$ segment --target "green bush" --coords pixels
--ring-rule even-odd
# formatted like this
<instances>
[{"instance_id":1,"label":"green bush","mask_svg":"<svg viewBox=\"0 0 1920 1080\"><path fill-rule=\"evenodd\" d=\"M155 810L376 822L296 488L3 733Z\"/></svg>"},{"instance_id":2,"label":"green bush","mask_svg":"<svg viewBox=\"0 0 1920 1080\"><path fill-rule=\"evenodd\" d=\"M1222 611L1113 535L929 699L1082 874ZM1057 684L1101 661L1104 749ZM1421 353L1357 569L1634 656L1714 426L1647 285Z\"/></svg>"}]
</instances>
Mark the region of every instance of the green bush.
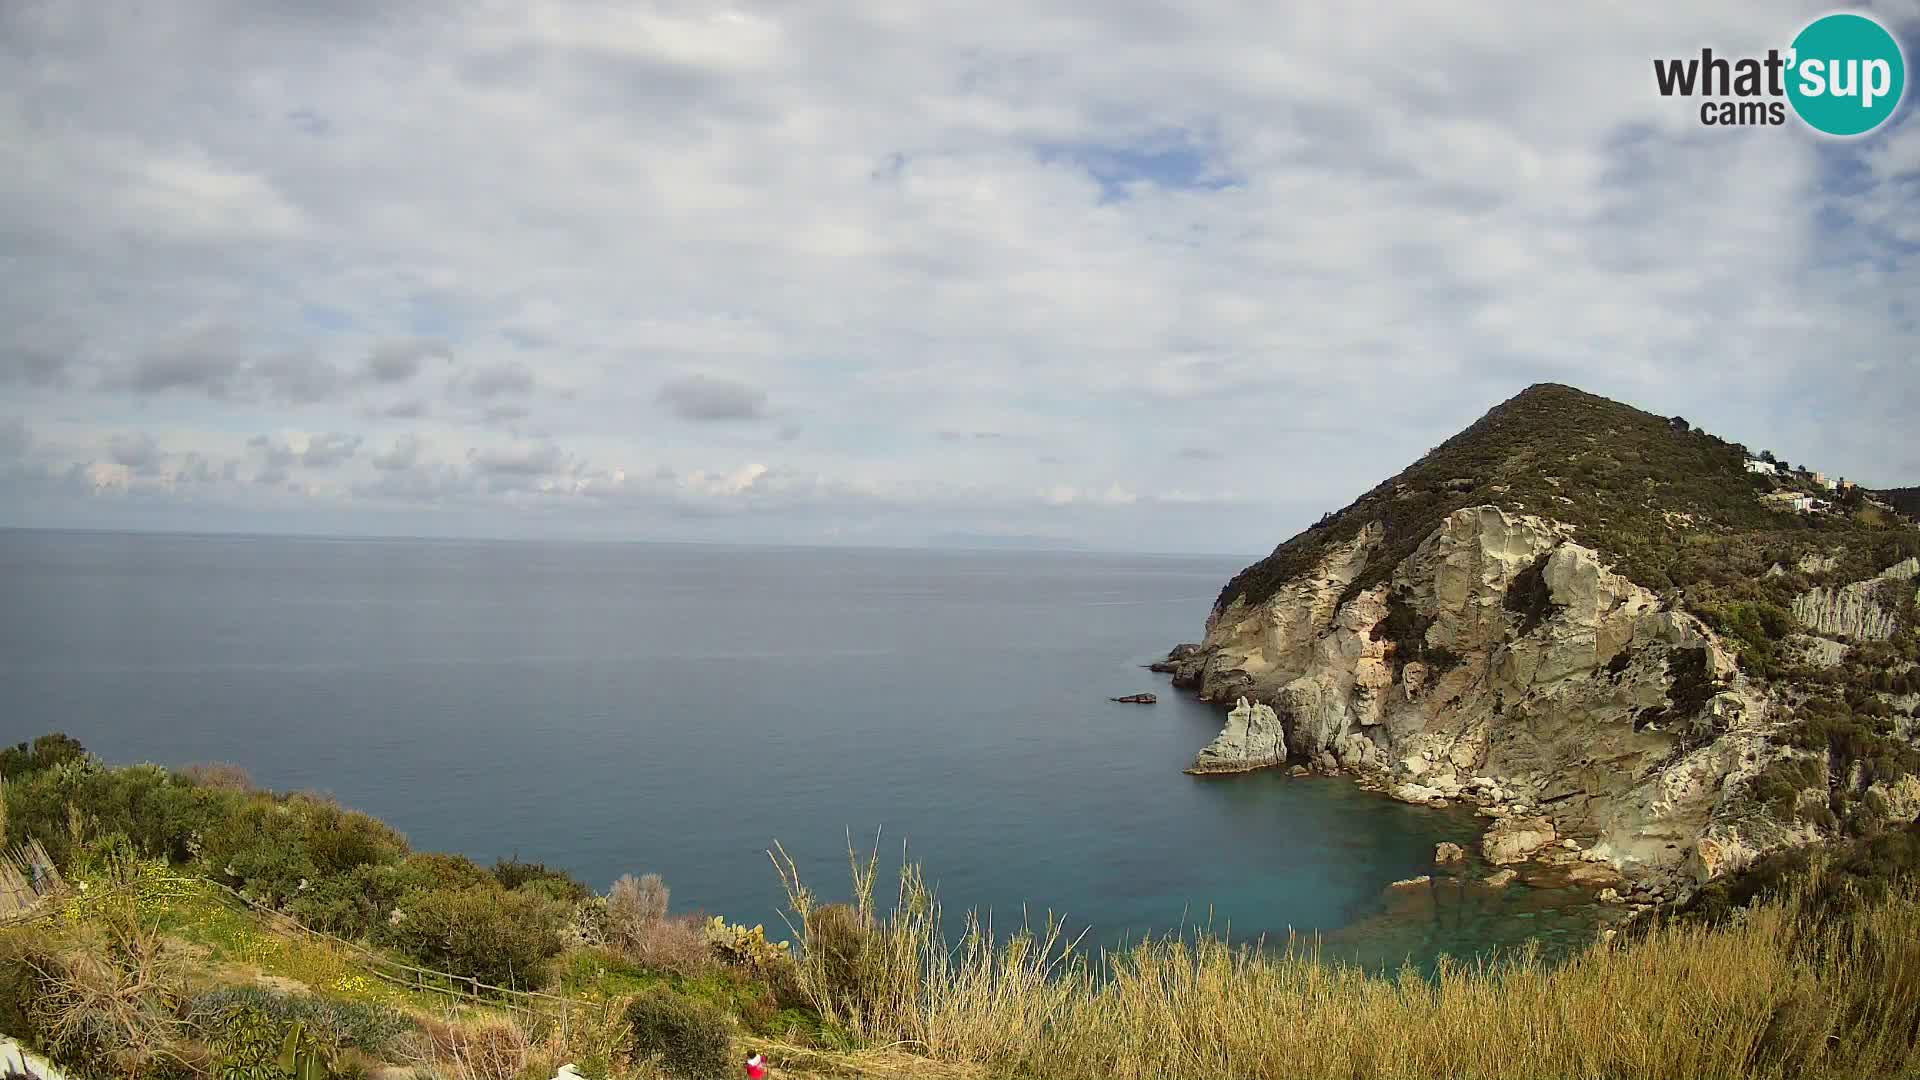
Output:
<instances>
[{"instance_id":1,"label":"green bush","mask_svg":"<svg viewBox=\"0 0 1920 1080\"><path fill-rule=\"evenodd\" d=\"M139 765L111 770L92 757L69 758L25 774L5 785L7 842L18 843L29 837L40 839L57 864L66 866L73 855L70 808L80 811L88 838L114 834L124 835L144 855L181 862L191 859L202 835L232 811L238 797L231 793L210 790L183 783L156 765Z\"/></svg>"},{"instance_id":2,"label":"green bush","mask_svg":"<svg viewBox=\"0 0 1920 1080\"><path fill-rule=\"evenodd\" d=\"M581 903L594 895L593 890L563 871L549 867L542 863L522 861L516 857L497 861L491 873L503 888L510 890L530 889L570 905Z\"/></svg>"},{"instance_id":3,"label":"green bush","mask_svg":"<svg viewBox=\"0 0 1920 1080\"><path fill-rule=\"evenodd\" d=\"M205 992L188 999L182 1009L183 1018L210 1037L217 1035L225 1017L240 1009L250 1009L282 1028L299 1021L323 1043L335 1049L356 1048L378 1056L402 1047L403 1040L417 1030L407 1015L389 1006L337 1000L309 994L285 995L254 986L228 986Z\"/></svg>"},{"instance_id":4,"label":"green bush","mask_svg":"<svg viewBox=\"0 0 1920 1080\"><path fill-rule=\"evenodd\" d=\"M1668 917L1719 925L1742 908L1799 893L1807 910L1819 920L1845 917L1887 897L1896 886L1920 876L1920 820L1900 828L1861 838L1787 849L1764 856L1742 871L1708 883L1684 903L1665 912ZM1655 920L1638 921L1636 929L1643 930ZM1824 872L1812 873L1817 864Z\"/></svg>"},{"instance_id":5,"label":"green bush","mask_svg":"<svg viewBox=\"0 0 1920 1080\"><path fill-rule=\"evenodd\" d=\"M731 1032L725 1017L716 1010L666 989L655 989L636 998L628 1007L626 1017L633 1034L635 1054L655 1058L668 1074L688 1080L707 1080L730 1076L734 1067L731 1058Z\"/></svg>"},{"instance_id":6,"label":"green bush","mask_svg":"<svg viewBox=\"0 0 1920 1080\"><path fill-rule=\"evenodd\" d=\"M1803 757L1784 757L1770 763L1751 779L1750 790L1754 798L1768 807L1769 812L1778 820L1787 822L1796 821L1798 805L1803 792L1816 788L1824 788L1826 780L1823 767L1819 761Z\"/></svg>"},{"instance_id":7,"label":"green bush","mask_svg":"<svg viewBox=\"0 0 1920 1080\"><path fill-rule=\"evenodd\" d=\"M0 748L0 780L10 781L66 762L82 760L88 756L84 748L79 742L64 734L55 732L38 737L30 742L22 742L16 745Z\"/></svg>"},{"instance_id":8,"label":"green bush","mask_svg":"<svg viewBox=\"0 0 1920 1080\"><path fill-rule=\"evenodd\" d=\"M471 860L463 856L440 853L412 853L386 871L392 882L387 886L401 894L415 890L453 890L497 884L494 877Z\"/></svg>"},{"instance_id":9,"label":"green bush","mask_svg":"<svg viewBox=\"0 0 1920 1080\"><path fill-rule=\"evenodd\" d=\"M422 965L502 987L517 988L542 985L549 961L560 952L565 910L544 897L504 890L489 878L488 883L451 890L412 890L399 899L400 918L381 921L374 930L375 940L406 953Z\"/></svg>"},{"instance_id":10,"label":"green bush","mask_svg":"<svg viewBox=\"0 0 1920 1080\"><path fill-rule=\"evenodd\" d=\"M278 798L263 796L227 796L241 800L233 811L206 829L202 854L211 875L268 903L282 905L327 879L352 874L361 867L383 865L400 859L406 853L406 840L390 827L366 815L344 810L332 802L305 795Z\"/></svg>"}]
</instances>

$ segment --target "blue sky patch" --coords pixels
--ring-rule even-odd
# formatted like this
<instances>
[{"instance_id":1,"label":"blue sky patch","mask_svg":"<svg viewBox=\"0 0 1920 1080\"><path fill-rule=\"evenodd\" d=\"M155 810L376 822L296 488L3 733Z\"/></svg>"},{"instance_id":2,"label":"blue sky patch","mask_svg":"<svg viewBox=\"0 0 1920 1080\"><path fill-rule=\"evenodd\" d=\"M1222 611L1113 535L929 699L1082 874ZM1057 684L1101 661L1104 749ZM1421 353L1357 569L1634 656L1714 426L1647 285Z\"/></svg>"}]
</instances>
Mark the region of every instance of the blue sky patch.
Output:
<instances>
[{"instance_id":1,"label":"blue sky patch","mask_svg":"<svg viewBox=\"0 0 1920 1080\"><path fill-rule=\"evenodd\" d=\"M1184 130L1123 144L1073 143L1043 144L1036 150L1043 163L1068 162L1084 170L1102 186L1101 204L1127 200L1137 185L1148 184L1169 190L1218 191L1243 183L1188 132Z\"/></svg>"}]
</instances>

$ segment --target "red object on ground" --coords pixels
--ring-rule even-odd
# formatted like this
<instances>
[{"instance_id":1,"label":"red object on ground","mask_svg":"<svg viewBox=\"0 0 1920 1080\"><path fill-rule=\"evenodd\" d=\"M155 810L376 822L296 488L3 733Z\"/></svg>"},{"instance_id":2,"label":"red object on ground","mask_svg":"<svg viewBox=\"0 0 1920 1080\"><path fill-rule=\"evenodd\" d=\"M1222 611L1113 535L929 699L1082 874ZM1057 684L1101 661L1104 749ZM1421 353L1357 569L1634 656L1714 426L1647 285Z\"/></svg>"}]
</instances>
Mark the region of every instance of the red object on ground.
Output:
<instances>
[{"instance_id":1,"label":"red object on ground","mask_svg":"<svg viewBox=\"0 0 1920 1080\"><path fill-rule=\"evenodd\" d=\"M760 1054L755 1054L746 1060L746 1072L750 1080L763 1080L768 1074L763 1058Z\"/></svg>"}]
</instances>

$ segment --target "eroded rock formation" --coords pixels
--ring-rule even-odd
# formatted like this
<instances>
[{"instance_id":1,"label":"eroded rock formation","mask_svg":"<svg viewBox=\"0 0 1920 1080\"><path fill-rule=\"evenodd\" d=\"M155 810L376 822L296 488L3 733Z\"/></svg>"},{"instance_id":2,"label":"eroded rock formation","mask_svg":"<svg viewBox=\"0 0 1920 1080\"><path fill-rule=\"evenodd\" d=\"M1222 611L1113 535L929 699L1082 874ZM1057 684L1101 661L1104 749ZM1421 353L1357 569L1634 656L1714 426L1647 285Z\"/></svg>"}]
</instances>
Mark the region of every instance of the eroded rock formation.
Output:
<instances>
[{"instance_id":1,"label":"eroded rock formation","mask_svg":"<svg viewBox=\"0 0 1920 1080\"><path fill-rule=\"evenodd\" d=\"M1581 861L1604 863L1635 878L1698 882L1772 847L1805 839L1754 805L1744 781L1783 752L1766 738L1775 720L1765 692L1739 673L1731 648L1698 620L1617 573L1553 521L1487 505L1453 511L1383 582L1355 588L1382 531L1368 526L1258 605L1236 599L1211 617L1204 642L1169 657L1162 667L1209 700L1237 700L1220 735L1194 761L1195 772L1236 771L1294 762L1354 775L1410 803L1472 799L1500 822L1497 863L1519 859L1559 837L1580 837Z\"/></svg>"}]
</instances>

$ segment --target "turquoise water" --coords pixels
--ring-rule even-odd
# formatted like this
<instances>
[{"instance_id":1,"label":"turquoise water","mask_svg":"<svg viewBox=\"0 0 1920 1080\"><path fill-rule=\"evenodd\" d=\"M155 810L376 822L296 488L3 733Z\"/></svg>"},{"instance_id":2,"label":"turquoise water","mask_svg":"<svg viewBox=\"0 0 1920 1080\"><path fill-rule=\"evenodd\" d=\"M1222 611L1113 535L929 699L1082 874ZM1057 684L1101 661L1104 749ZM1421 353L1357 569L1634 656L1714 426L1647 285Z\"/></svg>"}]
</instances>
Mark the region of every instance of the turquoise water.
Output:
<instances>
[{"instance_id":1,"label":"turquoise water","mask_svg":"<svg viewBox=\"0 0 1920 1080\"><path fill-rule=\"evenodd\" d=\"M1388 893L1386 883L1428 871L1435 842L1473 839L1471 816L1401 805L1340 782L1267 773L1198 779L1180 772L1222 720L1142 667L1178 641L1197 638L1210 602L1239 560L1078 554L788 549L636 544L444 542L0 532L0 736L10 741L64 728L113 762L235 760L265 786L322 789L399 827L419 848L458 851L486 861L512 854L561 866L603 889L621 873L661 872L676 905L777 927L781 890L765 850L778 839L821 893L846 892L846 842L879 843L890 864L906 841L951 911L977 906L1001 927L1054 910L1099 944L1208 922L1240 939L1315 931L1369 963L1428 960L1582 923L1563 896L1520 892L1456 902ZM1110 695L1156 691L1156 706L1110 704Z\"/></svg>"}]
</instances>

